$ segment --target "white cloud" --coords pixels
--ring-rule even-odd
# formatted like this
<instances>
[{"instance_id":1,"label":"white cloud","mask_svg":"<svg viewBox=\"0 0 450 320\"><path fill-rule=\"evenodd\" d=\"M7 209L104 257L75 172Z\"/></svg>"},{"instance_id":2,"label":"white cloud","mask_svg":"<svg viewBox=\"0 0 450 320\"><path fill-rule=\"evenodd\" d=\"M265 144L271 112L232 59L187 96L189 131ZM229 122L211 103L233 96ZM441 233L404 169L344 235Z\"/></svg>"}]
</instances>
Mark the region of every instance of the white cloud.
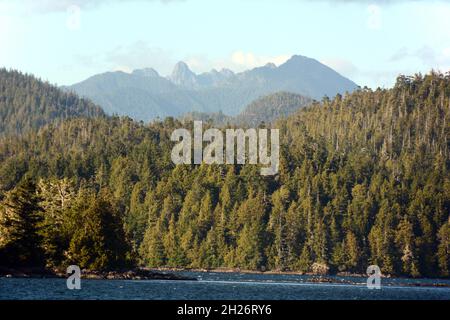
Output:
<instances>
[{"instance_id":1,"label":"white cloud","mask_svg":"<svg viewBox=\"0 0 450 320\"><path fill-rule=\"evenodd\" d=\"M237 52L232 53L231 58L231 63L238 66L242 66L246 68L252 68L264 65L268 63L273 63L279 65L287 61L290 57L289 55L267 56L261 55L257 55L251 52L235 51Z\"/></svg>"},{"instance_id":2,"label":"white cloud","mask_svg":"<svg viewBox=\"0 0 450 320\"><path fill-rule=\"evenodd\" d=\"M341 5L350 4L362 4L360 5L370 4L391 5L404 3L411 2L425 2L423 3L432 2L443 3L450 2L450 0L304 0L302 1L319 2L328 2L332 4L343 4Z\"/></svg>"},{"instance_id":3,"label":"white cloud","mask_svg":"<svg viewBox=\"0 0 450 320\"><path fill-rule=\"evenodd\" d=\"M72 6L76 6L82 9L91 9L105 4L125 2L151 2L158 1L163 3L167 3L179 1L183 0L38 0L40 1L32 0L22 0L21 5L26 11L33 12L43 13L54 12L65 12L68 8ZM0 0L0 3L13 4L11 3L17 4L18 0Z\"/></svg>"},{"instance_id":4,"label":"white cloud","mask_svg":"<svg viewBox=\"0 0 450 320\"><path fill-rule=\"evenodd\" d=\"M397 52L393 54L389 60L391 62L395 62L404 61L408 59L412 59L419 60L426 68L431 69L438 69L442 71L448 71L450 68L450 47L447 47L440 50L431 47L427 45L425 45L415 50L411 50L405 47L400 48Z\"/></svg>"},{"instance_id":5,"label":"white cloud","mask_svg":"<svg viewBox=\"0 0 450 320\"><path fill-rule=\"evenodd\" d=\"M328 66L344 76L347 77L362 87L367 86L374 89L378 87L387 88L391 87L394 83L397 76L402 73L407 74L411 72L406 72L396 66L392 68L382 67L371 68L366 66L365 68L361 67L358 67L350 61L345 59L332 57L334 58L329 58L321 59L320 62Z\"/></svg>"},{"instance_id":6,"label":"white cloud","mask_svg":"<svg viewBox=\"0 0 450 320\"><path fill-rule=\"evenodd\" d=\"M407 47L402 47L389 58L389 61L393 62L398 61L403 59L407 56L409 55L409 51Z\"/></svg>"},{"instance_id":7,"label":"white cloud","mask_svg":"<svg viewBox=\"0 0 450 320\"><path fill-rule=\"evenodd\" d=\"M95 69L99 72L110 71L119 71L130 72L133 70L149 67L153 67L160 73L165 75L170 73L176 61L173 57L172 52L155 47L144 41L139 41L131 44L118 46L102 53L93 53L79 54L75 56L76 62L86 69Z\"/></svg>"},{"instance_id":8,"label":"white cloud","mask_svg":"<svg viewBox=\"0 0 450 320\"><path fill-rule=\"evenodd\" d=\"M125 70L131 70L149 67L153 67L159 72L163 74L167 74L171 72L174 64L176 62L174 58L172 52L155 47L148 43L143 41L139 41L127 46L119 46L108 52L104 56L104 60L110 65L122 68Z\"/></svg>"},{"instance_id":9,"label":"white cloud","mask_svg":"<svg viewBox=\"0 0 450 320\"><path fill-rule=\"evenodd\" d=\"M259 55L252 52L245 52L241 50L237 50L224 57L215 59L211 59L203 55L189 55L183 58L182 60L187 63L192 70L197 73L207 72L213 69L219 70L225 68L232 70L235 72L239 72L262 66L268 63L273 63L278 66L288 60L292 55L288 54L276 55Z\"/></svg>"},{"instance_id":10,"label":"white cloud","mask_svg":"<svg viewBox=\"0 0 450 320\"><path fill-rule=\"evenodd\" d=\"M243 71L264 65L268 63L273 63L278 66L288 60L292 56L287 54L270 56L268 55L260 55L250 52L236 51L225 57L216 59L211 59L204 55L187 55L183 57L177 57L171 52L152 46L146 42L140 41L129 45L117 47L102 54L76 55L77 63L87 68L104 68L105 70L130 72L135 69L151 67L158 71L163 76L168 75L172 72L174 65L180 60L186 62L190 69L197 73L208 72L214 69L219 70L223 68L227 68L237 72Z\"/></svg>"}]
</instances>

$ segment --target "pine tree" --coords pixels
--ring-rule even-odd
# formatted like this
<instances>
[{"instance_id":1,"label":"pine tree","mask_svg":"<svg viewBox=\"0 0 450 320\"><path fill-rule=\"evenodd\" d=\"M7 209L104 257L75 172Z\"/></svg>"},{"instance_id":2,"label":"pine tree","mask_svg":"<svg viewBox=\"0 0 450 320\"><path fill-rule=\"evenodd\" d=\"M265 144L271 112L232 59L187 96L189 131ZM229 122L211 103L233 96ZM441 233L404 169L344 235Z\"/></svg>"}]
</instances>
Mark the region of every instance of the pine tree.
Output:
<instances>
[{"instance_id":1,"label":"pine tree","mask_svg":"<svg viewBox=\"0 0 450 320\"><path fill-rule=\"evenodd\" d=\"M43 264L42 239L39 233L39 225L42 220L42 209L39 203L40 199L37 194L36 189L36 185L29 176L23 180L16 188L7 194L2 206L1 219L0 219L2 234L2 246L0 249L0 260L1 264L17 266L37 266Z\"/></svg>"},{"instance_id":2,"label":"pine tree","mask_svg":"<svg viewBox=\"0 0 450 320\"><path fill-rule=\"evenodd\" d=\"M440 228L438 236L439 238L438 256L438 260L440 271L440 275L445 277L449 276L450 272L450 220L446 223Z\"/></svg>"},{"instance_id":3,"label":"pine tree","mask_svg":"<svg viewBox=\"0 0 450 320\"><path fill-rule=\"evenodd\" d=\"M90 195L81 197L77 200L78 202L73 208L73 212L72 216L77 216L77 220L74 225L75 229L69 245L67 256L68 263L76 264L82 268L93 270L109 270L113 268L121 268L125 267L131 263L128 253L130 249L129 245L126 240L120 215L109 191L103 190L97 195Z\"/></svg>"}]
</instances>

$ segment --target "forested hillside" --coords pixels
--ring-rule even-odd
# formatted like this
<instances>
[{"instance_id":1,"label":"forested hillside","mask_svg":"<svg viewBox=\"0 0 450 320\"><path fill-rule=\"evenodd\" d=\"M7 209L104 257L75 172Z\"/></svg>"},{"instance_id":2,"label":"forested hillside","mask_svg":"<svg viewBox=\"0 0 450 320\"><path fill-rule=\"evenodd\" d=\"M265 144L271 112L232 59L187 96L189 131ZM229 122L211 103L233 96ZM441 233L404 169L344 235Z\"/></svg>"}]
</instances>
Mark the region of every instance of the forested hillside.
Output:
<instances>
[{"instance_id":1,"label":"forested hillside","mask_svg":"<svg viewBox=\"0 0 450 320\"><path fill-rule=\"evenodd\" d=\"M23 74L17 71L0 69L0 135L5 134L13 134L28 130L38 128L48 123L54 123L64 119L82 116L87 116L91 117L104 115L101 108L86 100L80 99L77 95L69 93L65 93L56 87L40 80L30 75Z\"/></svg>"},{"instance_id":2,"label":"forested hillside","mask_svg":"<svg viewBox=\"0 0 450 320\"><path fill-rule=\"evenodd\" d=\"M211 122L215 125L223 126L226 125L236 125L246 127L251 127L255 128L262 124L269 124L279 119L284 118L294 113L303 107L312 103L313 99L289 92L279 92L261 97L251 103L240 113L236 116L228 116L220 112L214 113L192 112L187 113L178 118L183 122L188 121L199 120L207 122Z\"/></svg>"},{"instance_id":3,"label":"forested hillside","mask_svg":"<svg viewBox=\"0 0 450 320\"><path fill-rule=\"evenodd\" d=\"M251 127L256 127L262 123L270 123L278 119L287 117L302 107L312 102L312 99L297 94L286 92L279 92L259 98L248 105L236 118L236 122L241 125L245 124Z\"/></svg>"},{"instance_id":4,"label":"forested hillside","mask_svg":"<svg viewBox=\"0 0 450 320\"><path fill-rule=\"evenodd\" d=\"M173 165L170 159L172 144L169 139L172 130L185 126L171 118L145 125L122 118L73 119L13 138L0 138L0 264L17 255L24 264L37 260L52 266L72 263L91 269L112 268L136 261L148 267L236 267L255 270L293 270L307 272L364 272L369 264L378 264L384 274L449 277L450 227L449 215L450 209L450 129L448 121L450 114L450 75L432 73L425 76L399 77L394 88L387 90L361 89L351 94L317 102L274 126L280 128L280 175L263 177L255 165ZM39 256L31 249L42 248Z\"/></svg>"}]
</instances>

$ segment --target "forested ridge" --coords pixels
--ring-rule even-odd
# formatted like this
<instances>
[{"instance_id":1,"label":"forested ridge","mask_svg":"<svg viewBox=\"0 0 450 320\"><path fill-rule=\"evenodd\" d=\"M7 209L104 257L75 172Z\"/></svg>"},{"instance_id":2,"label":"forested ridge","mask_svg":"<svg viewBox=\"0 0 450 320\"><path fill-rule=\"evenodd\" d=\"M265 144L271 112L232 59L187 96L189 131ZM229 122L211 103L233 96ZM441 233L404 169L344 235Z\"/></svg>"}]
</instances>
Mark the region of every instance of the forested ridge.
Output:
<instances>
[{"instance_id":1,"label":"forested ridge","mask_svg":"<svg viewBox=\"0 0 450 320\"><path fill-rule=\"evenodd\" d=\"M17 134L30 129L36 129L46 124L64 120L64 119L83 116L89 117L104 116L102 109L86 99L81 99L76 95L72 93L65 93L56 87L33 76L13 70L7 70L0 67L0 135L11 134Z\"/></svg>"},{"instance_id":2,"label":"forested ridge","mask_svg":"<svg viewBox=\"0 0 450 320\"><path fill-rule=\"evenodd\" d=\"M145 125L126 118L110 117L70 119L13 137L0 137L0 263L18 264L39 263L55 266L74 264L91 269L109 269L136 263L151 267L238 268L256 270L289 270L307 272L364 272L369 264L378 264L384 274L448 277L450 268L450 201L449 152L450 76L432 72L424 76L399 77L393 89L362 89L350 94L316 102L273 126L280 128L280 173L273 177L262 177L256 165L173 165L169 154L173 145L169 138L174 129L189 126L171 118Z\"/></svg>"},{"instance_id":3,"label":"forested ridge","mask_svg":"<svg viewBox=\"0 0 450 320\"><path fill-rule=\"evenodd\" d=\"M199 120L213 123L214 125L219 126L233 125L238 126L256 127L262 124L270 124L278 119L285 118L294 113L301 108L312 103L313 99L289 92L277 92L272 94L260 97L251 103L240 113L236 116L228 116L220 112L215 113L195 112L189 112L182 115L179 119L184 122L187 121Z\"/></svg>"}]
</instances>

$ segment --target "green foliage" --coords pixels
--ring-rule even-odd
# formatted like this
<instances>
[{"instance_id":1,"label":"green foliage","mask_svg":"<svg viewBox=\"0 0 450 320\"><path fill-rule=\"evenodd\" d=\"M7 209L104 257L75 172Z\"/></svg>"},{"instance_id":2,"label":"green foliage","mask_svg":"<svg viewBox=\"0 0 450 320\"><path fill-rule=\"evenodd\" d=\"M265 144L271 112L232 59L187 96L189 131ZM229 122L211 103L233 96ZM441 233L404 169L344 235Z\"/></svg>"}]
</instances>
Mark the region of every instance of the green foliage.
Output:
<instances>
[{"instance_id":1,"label":"green foliage","mask_svg":"<svg viewBox=\"0 0 450 320\"><path fill-rule=\"evenodd\" d=\"M137 123L127 118L83 118L71 119L13 138L0 138L0 198L4 198L2 212L25 174L44 181L38 192L44 216L44 225L55 225L53 231L39 232L48 264L56 265L66 261L82 261L86 268L110 268L123 263L136 256L141 264L152 267L195 267L199 268L234 267L245 269L271 269L304 271L325 270L364 273L369 264L378 264L384 273L412 276L449 276L450 151L449 147L450 75L431 73L425 76L399 77L393 89L362 89L351 94L317 102L276 124L281 131L280 174L273 177L260 176L257 166L201 165L173 165L169 157L173 143L169 138L174 129L188 126L172 118L147 124ZM65 194L64 207L58 191L68 180L72 186ZM11 238L2 230L1 241ZM98 190L109 189L106 196Z\"/></svg>"},{"instance_id":2,"label":"green foliage","mask_svg":"<svg viewBox=\"0 0 450 320\"><path fill-rule=\"evenodd\" d=\"M56 123L65 119L83 116L90 117L104 116L103 110L86 99L81 99L75 94L61 91L57 87L41 81L29 75L25 75L16 71L10 71L0 68L0 135L20 133L32 129L37 129L49 123Z\"/></svg>"},{"instance_id":3,"label":"green foliage","mask_svg":"<svg viewBox=\"0 0 450 320\"><path fill-rule=\"evenodd\" d=\"M130 254L130 248L124 232L121 214L116 203L108 191L103 189L97 194L96 190L82 186L76 194L74 185L67 179L60 180L40 181L37 187L30 179L27 178L14 189L7 193L6 197L0 206L0 228L1 232L0 243L0 265L23 266L44 266L56 268L66 265L77 264L82 268L96 270L105 270L129 266L133 258Z\"/></svg>"},{"instance_id":4,"label":"green foliage","mask_svg":"<svg viewBox=\"0 0 450 320\"><path fill-rule=\"evenodd\" d=\"M236 118L236 123L243 125L245 124L251 127L255 127L263 123L270 123L278 119L285 118L299 110L301 108L311 103L313 100L304 96L288 92L284 92L282 91L259 98L248 105Z\"/></svg>"},{"instance_id":5,"label":"green foliage","mask_svg":"<svg viewBox=\"0 0 450 320\"><path fill-rule=\"evenodd\" d=\"M125 268L129 263L127 255L130 249L126 241L124 232L121 221L120 213L110 194L104 189L97 195L91 193L81 195L73 208L72 217L76 221L73 226L73 232L67 252L67 258L68 262L79 265L82 268L94 270L106 270L116 268Z\"/></svg>"},{"instance_id":6,"label":"green foliage","mask_svg":"<svg viewBox=\"0 0 450 320\"><path fill-rule=\"evenodd\" d=\"M39 245L41 238L38 233L39 229L39 224L42 220L41 210L43 209L39 206L39 199L36 193L36 185L28 176L13 190L7 194L5 199L0 207L0 230L2 231L0 235L0 264L4 264L16 266L28 266L41 265L43 261L42 251L40 250Z\"/></svg>"}]
</instances>

